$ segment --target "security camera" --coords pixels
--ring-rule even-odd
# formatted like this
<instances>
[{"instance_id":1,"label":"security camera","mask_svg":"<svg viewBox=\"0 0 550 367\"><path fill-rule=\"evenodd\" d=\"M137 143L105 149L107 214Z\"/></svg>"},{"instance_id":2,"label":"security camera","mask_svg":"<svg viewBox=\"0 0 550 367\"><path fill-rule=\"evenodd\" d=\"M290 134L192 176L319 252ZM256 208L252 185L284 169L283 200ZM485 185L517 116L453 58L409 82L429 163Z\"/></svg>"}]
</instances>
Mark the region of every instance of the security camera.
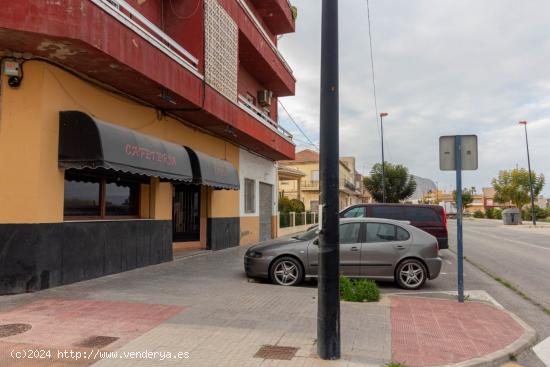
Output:
<instances>
[{"instance_id":1,"label":"security camera","mask_svg":"<svg viewBox=\"0 0 550 367\"><path fill-rule=\"evenodd\" d=\"M18 76L10 76L8 79L8 85L13 88L17 88L20 86L21 82L21 78Z\"/></svg>"}]
</instances>

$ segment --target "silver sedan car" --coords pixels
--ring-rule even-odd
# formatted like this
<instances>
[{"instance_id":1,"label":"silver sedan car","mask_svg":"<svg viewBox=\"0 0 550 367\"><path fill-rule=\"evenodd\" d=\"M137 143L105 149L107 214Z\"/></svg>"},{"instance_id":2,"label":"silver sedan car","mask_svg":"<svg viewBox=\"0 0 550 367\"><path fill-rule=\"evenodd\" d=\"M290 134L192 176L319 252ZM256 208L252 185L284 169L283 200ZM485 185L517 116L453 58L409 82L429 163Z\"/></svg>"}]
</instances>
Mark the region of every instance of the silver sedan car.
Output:
<instances>
[{"instance_id":1,"label":"silver sedan car","mask_svg":"<svg viewBox=\"0 0 550 367\"><path fill-rule=\"evenodd\" d=\"M340 274L352 278L368 278L376 280L394 280L402 288L411 290L421 288L427 279L434 279L439 275L442 263L439 253L437 238L404 222L386 219L372 218L350 218L340 220ZM316 277L318 270L318 231L316 227L291 238L270 240L250 247L244 256L244 267L248 277L269 279L276 284L290 286L299 284L306 278Z\"/></svg>"}]
</instances>

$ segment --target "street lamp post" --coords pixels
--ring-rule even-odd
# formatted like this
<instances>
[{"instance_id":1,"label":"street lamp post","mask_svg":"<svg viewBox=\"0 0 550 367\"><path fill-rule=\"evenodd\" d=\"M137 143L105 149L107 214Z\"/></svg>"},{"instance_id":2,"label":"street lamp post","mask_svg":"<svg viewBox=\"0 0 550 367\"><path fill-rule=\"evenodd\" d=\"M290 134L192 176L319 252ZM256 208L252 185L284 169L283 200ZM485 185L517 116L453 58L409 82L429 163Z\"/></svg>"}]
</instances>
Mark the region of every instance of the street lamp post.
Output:
<instances>
[{"instance_id":1,"label":"street lamp post","mask_svg":"<svg viewBox=\"0 0 550 367\"><path fill-rule=\"evenodd\" d=\"M525 135L526 145L528 164L529 183L530 187L531 203L532 217L532 221L533 225L536 225L536 215L534 199L534 190L533 186L531 170L530 161L530 157L528 140L527 127L527 121L520 121L519 123L520 125L524 125ZM517 208L520 209L521 211L521 208Z\"/></svg>"},{"instance_id":2,"label":"street lamp post","mask_svg":"<svg viewBox=\"0 0 550 367\"><path fill-rule=\"evenodd\" d=\"M381 146L382 166L382 194L383 198L382 202L385 203L386 201L385 177L385 167L384 148L383 127L383 117L388 116L388 113L383 112L381 113L380 114L381 136Z\"/></svg>"},{"instance_id":3,"label":"street lamp post","mask_svg":"<svg viewBox=\"0 0 550 367\"><path fill-rule=\"evenodd\" d=\"M338 39L338 0L322 0L321 44L321 81L320 114L320 202L319 247L317 335L317 346L318 354L321 359L339 359L341 355L340 326L339 264L339 111Z\"/></svg>"}]
</instances>

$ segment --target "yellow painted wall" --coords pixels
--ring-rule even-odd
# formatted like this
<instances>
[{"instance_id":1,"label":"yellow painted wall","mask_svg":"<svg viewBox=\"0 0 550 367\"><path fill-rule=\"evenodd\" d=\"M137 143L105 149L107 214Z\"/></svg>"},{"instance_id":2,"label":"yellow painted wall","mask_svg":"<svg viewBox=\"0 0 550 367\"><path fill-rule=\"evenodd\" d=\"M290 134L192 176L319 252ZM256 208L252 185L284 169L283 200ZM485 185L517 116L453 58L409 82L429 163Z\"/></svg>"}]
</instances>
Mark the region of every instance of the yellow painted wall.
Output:
<instances>
[{"instance_id":1,"label":"yellow painted wall","mask_svg":"<svg viewBox=\"0 0 550 367\"><path fill-rule=\"evenodd\" d=\"M143 106L123 97L108 92L49 64L37 61L29 61L24 64L24 79L18 90L8 87L6 77L2 75L2 88L0 118L0 223L38 223L63 221L63 172L58 167L58 113L62 110L78 110L91 114L100 119L127 127L149 135L190 147L220 159L228 159L238 170L239 162L239 147L193 128L169 117L159 117L154 109ZM213 217L239 217L239 192L224 190L219 191L210 190L208 213ZM171 185L167 183L154 183L151 188L151 195L155 200L150 209L154 219L170 219L172 200Z\"/></svg>"},{"instance_id":2,"label":"yellow painted wall","mask_svg":"<svg viewBox=\"0 0 550 367\"><path fill-rule=\"evenodd\" d=\"M259 229L260 227L259 216L244 216L240 218L240 245L248 245L259 241Z\"/></svg>"}]
</instances>

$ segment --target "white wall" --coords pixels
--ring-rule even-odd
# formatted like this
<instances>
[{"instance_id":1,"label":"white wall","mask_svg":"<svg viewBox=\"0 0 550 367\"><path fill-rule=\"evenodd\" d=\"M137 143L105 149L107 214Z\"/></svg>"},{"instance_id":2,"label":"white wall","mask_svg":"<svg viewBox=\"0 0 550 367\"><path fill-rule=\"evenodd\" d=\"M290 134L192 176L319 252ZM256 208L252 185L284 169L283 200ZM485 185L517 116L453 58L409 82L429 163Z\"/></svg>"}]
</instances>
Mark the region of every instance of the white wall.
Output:
<instances>
[{"instance_id":1,"label":"white wall","mask_svg":"<svg viewBox=\"0 0 550 367\"><path fill-rule=\"evenodd\" d=\"M240 191L240 216L259 216L259 183L262 182L272 185L273 204L272 209L272 215L276 215L278 202L277 183L277 172L275 162L271 161L248 152L247 150L240 149L239 168L239 175L241 188ZM245 178L251 179L255 181L255 213L245 213Z\"/></svg>"}]
</instances>

